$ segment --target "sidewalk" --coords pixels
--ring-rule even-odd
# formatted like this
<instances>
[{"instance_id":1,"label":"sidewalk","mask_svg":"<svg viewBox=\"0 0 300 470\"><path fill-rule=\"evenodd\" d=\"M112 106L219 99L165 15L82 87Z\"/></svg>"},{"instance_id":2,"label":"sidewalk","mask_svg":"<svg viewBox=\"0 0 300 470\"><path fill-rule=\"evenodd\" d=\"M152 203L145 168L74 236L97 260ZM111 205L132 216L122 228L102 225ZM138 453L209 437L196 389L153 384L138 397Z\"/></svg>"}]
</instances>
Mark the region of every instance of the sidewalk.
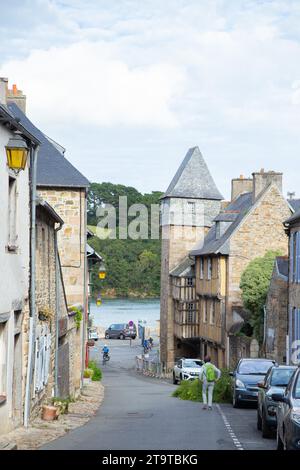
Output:
<instances>
[{"instance_id":1,"label":"sidewalk","mask_svg":"<svg viewBox=\"0 0 300 470\"><path fill-rule=\"evenodd\" d=\"M64 435L68 432L87 423L90 419L95 414L102 402L104 397L104 388L101 382L91 382L91 384L84 386L80 398L75 402L69 404L69 413L59 416L58 420L47 422L39 418L33 421L29 428L20 427L4 436L0 436L0 449L6 450L10 450L16 447L19 450L35 450L47 443Z\"/></svg>"}]
</instances>

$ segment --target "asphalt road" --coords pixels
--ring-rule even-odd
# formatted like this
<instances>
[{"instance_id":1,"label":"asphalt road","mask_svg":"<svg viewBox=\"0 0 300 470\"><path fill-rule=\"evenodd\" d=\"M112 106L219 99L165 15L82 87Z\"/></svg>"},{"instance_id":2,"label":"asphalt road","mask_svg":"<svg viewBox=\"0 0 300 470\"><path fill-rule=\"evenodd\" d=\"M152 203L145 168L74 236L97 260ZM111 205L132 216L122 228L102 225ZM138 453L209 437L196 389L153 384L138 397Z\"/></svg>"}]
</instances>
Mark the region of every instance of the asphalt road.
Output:
<instances>
[{"instance_id":1,"label":"asphalt road","mask_svg":"<svg viewBox=\"0 0 300 470\"><path fill-rule=\"evenodd\" d=\"M276 444L274 440L264 440L256 429L256 410L250 408L234 410L230 405L215 406L212 412L202 410L201 404L186 401L182 401L171 396L175 386L170 383L137 375L134 369L134 356L142 351L137 339L130 348L129 341L110 340L111 356L110 362L103 367L103 383L105 387L105 395L104 402L95 416L86 425L71 432L65 436L46 445L42 449L99 450L200 450L259 450L276 449ZM94 355L99 358L103 343L99 343L94 349Z\"/></svg>"}]
</instances>

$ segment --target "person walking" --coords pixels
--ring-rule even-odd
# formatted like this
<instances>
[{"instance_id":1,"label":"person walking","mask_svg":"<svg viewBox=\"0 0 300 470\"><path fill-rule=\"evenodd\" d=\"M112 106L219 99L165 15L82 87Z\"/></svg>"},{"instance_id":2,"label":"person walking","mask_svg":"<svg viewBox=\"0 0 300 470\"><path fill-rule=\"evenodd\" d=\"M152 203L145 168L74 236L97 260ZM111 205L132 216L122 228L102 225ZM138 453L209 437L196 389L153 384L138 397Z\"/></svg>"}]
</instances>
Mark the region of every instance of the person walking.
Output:
<instances>
[{"instance_id":1,"label":"person walking","mask_svg":"<svg viewBox=\"0 0 300 470\"><path fill-rule=\"evenodd\" d=\"M202 371L200 376L200 380L202 380L202 387L203 405L203 409L207 409L207 404L209 410L212 410L213 393L215 384L221 377L221 372L216 366L212 364L210 356L206 356L204 359L204 364L202 367Z\"/></svg>"}]
</instances>

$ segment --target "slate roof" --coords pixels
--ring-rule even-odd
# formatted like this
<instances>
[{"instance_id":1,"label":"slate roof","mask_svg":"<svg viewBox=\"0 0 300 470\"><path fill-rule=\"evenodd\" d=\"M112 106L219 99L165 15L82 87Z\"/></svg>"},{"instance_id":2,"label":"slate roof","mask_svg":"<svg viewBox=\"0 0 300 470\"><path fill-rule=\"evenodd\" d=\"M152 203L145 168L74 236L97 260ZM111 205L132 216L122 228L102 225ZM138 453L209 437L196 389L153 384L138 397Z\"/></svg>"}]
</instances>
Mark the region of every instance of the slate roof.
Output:
<instances>
[{"instance_id":1,"label":"slate roof","mask_svg":"<svg viewBox=\"0 0 300 470\"><path fill-rule=\"evenodd\" d=\"M37 138L25 128L24 127L20 122L12 113L6 105L0 103L0 123L10 124L10 125L12 129L20 131L22 135L28 138L32 143L36 145L41 143L40 142L38 138Z\"/></svg>"},{"instance_id":2,"label":"slate roof","mask_svg":"<svg viewBox=\"0 0 300 470\"><path fill-rule=\"evenodd\" d=\"M294 222L299 222L300 220L300 210L296 212L291 216L291 217L284 222L284 225L289 225L293 223Z\"/></svg>"},{"instance_id":3,"label":"slate roof","mask_svg":"<svg viewBox=\"0 0 300 470\"><path fill-rule=\"evenodd\" d=\"M85 188L89 186L89 182L65 157L61 151L59 151L59 146L51 141L36 127L33 124L15 103L9 103L8 106L10 113L13 117L19 119L22 126L31 134L38 139L41 143L38 155L37 168L37 186L58 187L68 187Z\"/></svg>"},{"instance_id":4,"label":"slate roof","mask_svg":"<svg viewBox=\"0 0 300 470\"><path fill-rule=\"evenodd\" d=\"M174 277L194 277L195 273L194 272L194 266L195 262L191 258L187 257L169 273L171 274L170 275Z\"/></svg>"},{"instance_id":5,"label":"slate roof","mask_svg":"<svg viewBox=\"0 0 300 470\"><path fill-rule=\"evenodd\" d=\"M168 188L162 197L162 199L167 197L182 198L209 199L218 200L222 200L223 198L216 185L210 173L203 157L198 147L194 147L189 149L183 161L177 171Z\"/></svg>"},{"instance_id":6,"label":"slate roof","mask_svg":"<svg viewBox=\"0 0 300 470\"><path fill-rule=\"evenodd\" d=\"M289 260L287 256L281 256L276 258L276 266L278 274L283 277L287 280L288 279L289 265Z\"/></svg>"},{"instance_id":7,"label":"slate roof","mask_svg":"<svg viewBox=\"0 0 300 470\"><path fill-rule=\"evenodd\" d=\"M289 199L288 202L295 212L296 212L300 211L300 199Z\"/></svg>"},{"instance_id":8,"label":"slate roof","mask_svg":"<svg viewBox=\"0 0 300 470\"><path fill-rule=\"evenodd\" d=\"M190 253L190 255L212 254L216 254L218 253L228 255L229 253L229 238L252 207L252 193L244 193L228 205L225 210L218 215L217 218L220 222L221 220L232 222L230 226L220 238L216 240L216 223L212 226L204 240L204 244L196 246ZM226 220L228 215L231 220Z\"/></svg>"},{"instance_id":9,"label":"slate roof","mask_svg":"<svg viewBox=\"0 0 300 470\"><path fill-rule=\"evenodd\" d=\"M103 260L102 256L100 255L87 243L86 246L86 250L87 258L92 261L93 265L94 264L98 262Z\"/></svg>"}]
</instances>

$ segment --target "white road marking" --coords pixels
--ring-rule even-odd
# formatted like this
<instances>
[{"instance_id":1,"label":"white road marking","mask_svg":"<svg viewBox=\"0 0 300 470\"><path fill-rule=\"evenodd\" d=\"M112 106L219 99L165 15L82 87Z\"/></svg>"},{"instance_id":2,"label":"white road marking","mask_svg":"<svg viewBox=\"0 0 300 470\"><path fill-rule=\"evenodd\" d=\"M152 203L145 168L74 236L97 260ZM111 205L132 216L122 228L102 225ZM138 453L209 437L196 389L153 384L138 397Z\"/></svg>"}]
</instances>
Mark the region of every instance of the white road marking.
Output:
<instances>
[{"instance_id":1,"label":"white road marking","mask_svg":"<svg viewBox=\"0 0 300 470\"><path fill-rule=\"evenodd\" d=\"M219 405L217 404L216 406L222 418L226 428L235 446L238 450L244 450L239 440L235 434L227 418Z\"/></svg>"}]
</instances>

